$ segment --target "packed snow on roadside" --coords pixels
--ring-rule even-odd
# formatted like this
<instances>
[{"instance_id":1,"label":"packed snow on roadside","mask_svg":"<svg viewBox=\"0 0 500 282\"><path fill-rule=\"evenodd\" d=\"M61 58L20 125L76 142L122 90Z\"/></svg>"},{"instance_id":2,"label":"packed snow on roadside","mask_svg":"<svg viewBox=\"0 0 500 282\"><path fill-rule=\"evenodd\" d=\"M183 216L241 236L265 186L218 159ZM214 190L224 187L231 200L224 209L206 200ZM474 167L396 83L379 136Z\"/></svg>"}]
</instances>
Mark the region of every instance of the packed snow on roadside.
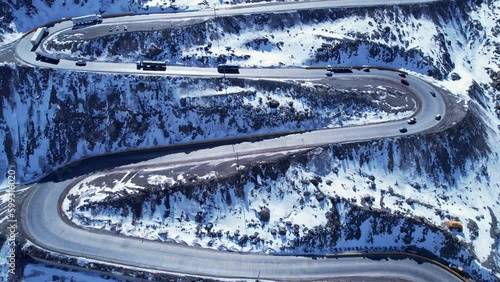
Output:
<instances>
[{"instance_id":1,"label":"packed snow on roadside","mask_svg":"<svg viewBox=\"0 0 500 282\"><path fill-rule=\"evenodd\" d=\"M41 264L27 264L24 269L23 280L25 282L54 281L61 281L84 282L90 281L97 282L111 282L126 281L113 278L109 276L105 276L105 277L89 272L76 271L76 270L71 271Z\"/></svg>"}]
</instances>

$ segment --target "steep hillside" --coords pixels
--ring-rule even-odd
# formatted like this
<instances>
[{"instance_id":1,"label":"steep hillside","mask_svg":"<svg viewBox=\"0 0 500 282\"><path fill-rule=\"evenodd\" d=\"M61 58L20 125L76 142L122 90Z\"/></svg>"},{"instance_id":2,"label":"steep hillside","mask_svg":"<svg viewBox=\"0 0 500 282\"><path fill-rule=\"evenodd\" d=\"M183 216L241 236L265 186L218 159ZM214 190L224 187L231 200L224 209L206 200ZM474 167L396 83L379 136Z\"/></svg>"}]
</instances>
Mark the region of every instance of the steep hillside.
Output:
<instances>
[{"instance_id":1,"label":"steep hillside","mask_svg":"<svg viewBox=\"0 0 500 282\"><path fill-rule=\"evenodd\" d=\"M71 161L84 157L133 149L196 141L262 134L335 127L408 117L416 111L416 101L397 88L368 86L347 90L340 90L334 85L295 81L286 82L233 79L224 79L177 78L77 73L27 68L0 67L0 90L3 96L0 100L0 135L2 139L0 149L0 168L6 170L10 163L17 169L19 181L31 181Z\"/></svg>"},{"instance_id":2,"label":"steep hillside","mask_svg":"<svg viewBox=\"0 0 500 282\"><path fill-rule=\"evenodd\" d=\"M228 60L250 66L280 66L329 63L354 65L373 64L401 67L441 79L446 78L452 71L476 71L484 73L475 63L474 58L491 64L494 57L494 38L499 32L493 20L498 13L498 4L490 0L477 6L469 1L444 1L430 4L410 6L396 6L380 8L357 8L326 10L306 10L288 13L223 17L201 23L177 27L160 31L149 31L119 34L88 40L84 38L68 40L62 34L56 43L47 43L48 49L58 52L68 50L75 55L84 56L90 59L134 61L138 58L166 59L173 63L181 63L189 65L211 65Z\"/></svg>"},{"instance_id":3,"label":"steep hillside","mask_svg":"<svg viewBox=\"0 0 500 282\"><path fill-rule=\"evenodd\" d=\"M346 145L334 145L309 152L265 161L257 164L244 160L232 160L239 168L228 174L220 170L221 164L217 162L218 171L209 164L199 165L204 169L187 170L179 169L125 170L104 176L99 174L84 180L70 191L64 205L64 211L76 224L110 231L117 234L163 241L173 241L222 250L261 252L301 252L318 254L334 252L381 250L387 251L416 248L450 262L465 266L466 270L477 279L494 281L487 268L498 274L498 247L500 240L500 229L496 224L496 216L500 211L499 176L494 172L500 162L483 131L487 129L478 116L478 109L475 106L460 125L442 133ZM460 219L464 224L464 232L451 232L442 226L444 220Z\"/></svg>"},{"instance_id":4,"label":"steep hillside","mask_svg":"<svg viewBox=\"0 0 500 282\"><path fill-rule=\"evenodd\" d=\"M220 1L194 0L142 0L138 1L122 0L114 0L110 1L104 0L39 0L35 1L27 0L8 0L0 2L0 14L2 18L0 22L0 46L17 39L24 33L34 28L50 22L72 17L98 13L103 15L129 13L137 14L144 13L167 13L208 9L213 9L214 5L218 7L225 6L230 6L241 4L263 2L263 0L242 0Z\"/></svg>"},{"instance_id":5,"label":"steep hillside","mask_svg":"<svg viewBox=\"0 0 500 282\"><path fill-rule=\"evenodd\" d=\"M469 102L470 112L460 124L441 133L344 145L333 145L306 153L246 166L242 171L219 178L207 174L208 183L196 182L188 185L183 175L150 175L143 187L134 186L135 192L102 201L103 184L83 183L66 202L66 213L78 224L102 228L121 234L165 241L173 240L203 247L260 252L336 252L380 249L387 250L414 248L464 266L467 272L480 281L498 281L500 270L499 175L500 59L500 1L456 0L423 5L303 11L288 13L221 18L160 31L129 33L88 40L58 38L58 44L47 42L44 47L52 51L95 59L131 61L140 58L167 59L172 63L206 66L228 61L250 66L272 66L344 64L374 64L402 68L445 87ZM180 142L271 131L277 129L292 130L343 125L347 122L361 122L382 116L402 117L412 110L412 104L402 110L380 108L369 100L301 82L228 81L227 96L222 81L213 79L163 78L77 73L4 66L0 70L0 137L0 169L14 163L25 179L34 179L74 159L94 154ZM51 19L49 4L1 3L7 22L1 27L9 33L28 29ZM82 12L123 12L143 9L120 6L82 3ZM441 226L446 219L460 219L464 224L463 232L451 232ZM54 13L54 17L71 16L72 3ZM364 93L375 99L383 96L383 92L366 89ZM321 93L332 92L340 99L334 102ZM314 90L318 95L313 97L302 94ZM274 100L278 102L278 110L270 110ZM342 112L339 116L331 115L331 109Z\"/></svg>"}]
</instances>

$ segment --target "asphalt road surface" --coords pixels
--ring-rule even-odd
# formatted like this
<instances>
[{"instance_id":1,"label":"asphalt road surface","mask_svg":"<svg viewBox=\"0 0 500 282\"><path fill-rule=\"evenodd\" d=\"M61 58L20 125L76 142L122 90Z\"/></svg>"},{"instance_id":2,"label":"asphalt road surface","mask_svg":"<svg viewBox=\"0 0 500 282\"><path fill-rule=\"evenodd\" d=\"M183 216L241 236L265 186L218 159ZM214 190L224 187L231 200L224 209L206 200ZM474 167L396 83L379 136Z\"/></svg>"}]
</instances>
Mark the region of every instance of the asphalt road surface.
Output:
<instances>
[{"instance_id":1,"label":"asphalt road surface","mask_svg":"<svg viewBox=\"0 0 500 282\"><path fill-rule=\"evenodd\" d=\"M420 263L409 259L391 260L375 260L359 257L349 257L337 259L329 258L312 259L307 257L279 256L222 252L167 243L162 243L126 237L117 237L89 231L69 225L58 215L58 198L72 180L62 182L40 184L34 192L24 201L22 227L23 233L37 245L49 250L72 255L125 265L174 273L187 274L221 278L256 278L287 281L317 279L346 278L353 276L388 278L397 278L412 281L460 281L455 276L436 265L428 263Z\"/></svg>"},{"instance_id":2,"label":"asphalt road surface","mask_svg":"<svg viewBox=\"0 0 500 282\"><path fill-rule=\"evenodd\" d=\"M19 223L22 233L35 244L48 250L70 255L130 266L181 274L198 275L207 277L285 280L303 280L360 277L383 279L399 279L413 281L461 281L453 274L434 264L417 262L409 259L374 260L360 257L330 258L311 259L306 257L282 256L221 252L175 244L168 244L132 238L114 236L77 227L64 220L58 212L58 200L73 179L56 183L50 182L39 183L25 198ZM453 118L446 114L456 107L455 102L443 91L415 77L408 77L409 87L401 86L399 76L394 72L373 70L369 73L358 71L352 74L334 74L334 79L348 79L359 85L383 85L404 88L419 99L419 109L415 114L417 124L409 126L405 120L308 132L255 142L246 142L206 149L185 154L179 153L168 158L173 162L232 156L240 154L256 154L319 146L334 143L346 143L441 130L452 125ZM30 34L19 41L15 46L16 59L22 64L58 69L131 74L152 74L186 76L221 76L214 68L193 68L169 66L166 71L149 71L137 70L135 64L125 64L105 62L88 62L86 67L78 67L73 60L61 60L57 65L38 61L31 49ZM375 0L359 2L339 0L335 1L315 1L263 4L217 10L218 16L330 7L433 2L427 1L385 1ZM291 69L242 69L239 75L228 75L246 78L269 78L308 79L325 78L325 70L307 70L299 68ZM186 13L134 16L105 19L102 26L124 23L131 26L135 23L166 19L177 19L189 17L211 17L214 10ZM50 34L47 40L56 33L70 29L72 25L66 21L49 28ZM408 127L408 133L399 133L401 127ZM434 117L438 113L444 117L438 122ZM435 97L430 96L430 90L439 94ZM101 25L88 28L102 28ZM78 165L74 170L79 171Z\"/></svg>"}]
</instances>

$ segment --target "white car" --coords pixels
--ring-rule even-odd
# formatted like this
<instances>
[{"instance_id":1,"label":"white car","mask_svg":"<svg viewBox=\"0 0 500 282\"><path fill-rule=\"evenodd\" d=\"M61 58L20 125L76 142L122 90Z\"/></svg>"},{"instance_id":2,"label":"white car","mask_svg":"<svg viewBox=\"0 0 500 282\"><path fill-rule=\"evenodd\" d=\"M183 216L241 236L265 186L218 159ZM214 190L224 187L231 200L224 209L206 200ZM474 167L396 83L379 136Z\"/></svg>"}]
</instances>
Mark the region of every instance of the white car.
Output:
<instances>
[{"instance_id":1,"label":"white car","mask_svg":"<svg viewBox=\"0 0 500 282\"><path fill-rule=\"evenodd\" d=\"M127 25L124 25L124 30L127 31L128 30Z\"/></svg>"},{"instance_id":2,"label":"white car","mask_svg":"<svg viewBox=\"0 0 500 282\"><path fill-rule=\"evenodd\" d=\"M82 59L81 59L76 62L76 66L86 66L86 61Z\"/></svg>"}]
</instances>

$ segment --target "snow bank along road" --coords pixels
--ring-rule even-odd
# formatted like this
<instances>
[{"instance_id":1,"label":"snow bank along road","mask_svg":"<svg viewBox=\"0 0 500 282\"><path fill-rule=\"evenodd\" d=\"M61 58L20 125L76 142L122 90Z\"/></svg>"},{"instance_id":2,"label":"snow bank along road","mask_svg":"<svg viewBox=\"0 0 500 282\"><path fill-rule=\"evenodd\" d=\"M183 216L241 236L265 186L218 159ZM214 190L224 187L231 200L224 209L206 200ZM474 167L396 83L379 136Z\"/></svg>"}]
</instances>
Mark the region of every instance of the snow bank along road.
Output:
<instances>
[{"instance_id":1,"label":"snow bank along road","mask_svg":"<svg viewBox=\"0 0 500 282\"><path fill-rule=\"evenodd\" d=\"M141 268L177 273L223 278L257 278L281 280L323 279L337 277L373 277L398 278L413 281L461 281L457 277L437 265L429 263L420 264L411 259L385 260L372 260L360 257L347 257L339 259L314 259L304 257L239 254L195 248L180 245L138 240L133 238L113 236L76 227L63 220L59 213L58 200L71 183L71 179L57 183L51 182L40 183L30 193L23 203L20 225L24 235L40 247L65 254ZM441 130L452 125L453 117L448 113L457 110L454 101L443 91L415 77L407 77L410 85L407 89L419 98L419 109L415 115L418 123L409 127L405 121L398 121L334 129L321 130L289 135L257 142L236 143L193 152L189 154L175 154L168 158L172 161L183 162L210 158L214 159L241 154L255 154L313 147L333 143L344 143L405 135L398 131L403 126L409 128L409 134ZM214 69L200 68L171 67L161 72L137 70L134 64L127 64L100 62L90 62L84 67L76 67L73 60L62 60L56 65L37 61L27 35L15 45L16 57L22 63L35 66L82 71L142 74L221 76ZM349 1L340 0L275 4L261 4L247 7L221 10L218 15L267 12L271 6L273 12L292 9L343 6ZM238 77L285 78L324 78L324 70L284 69L269 69L264 72L257 69L243 69ZM374 70L370 73L358 72L351 74L334 76L352 79L353 83L379 85L400 85L400 77L394 72ZM121 22L131 25L139 22L170 18L207 17L212 11L197 12L168 15L150 15L105 19L102 25L114 24ZM364 1L356 5L364 5L412 3L429 1L374 1ZM64 21L48 29L53 34L71 28L71 23ZM444 116L440 122L434 119L436 113ZM435 97L430 95L430 90L439 94ZM101 160L89 159L90 164ZM99 25L87 28L103 28ZM113 161L114 156L110 156L109 161Z\"/></svg>"}]
</instances>

